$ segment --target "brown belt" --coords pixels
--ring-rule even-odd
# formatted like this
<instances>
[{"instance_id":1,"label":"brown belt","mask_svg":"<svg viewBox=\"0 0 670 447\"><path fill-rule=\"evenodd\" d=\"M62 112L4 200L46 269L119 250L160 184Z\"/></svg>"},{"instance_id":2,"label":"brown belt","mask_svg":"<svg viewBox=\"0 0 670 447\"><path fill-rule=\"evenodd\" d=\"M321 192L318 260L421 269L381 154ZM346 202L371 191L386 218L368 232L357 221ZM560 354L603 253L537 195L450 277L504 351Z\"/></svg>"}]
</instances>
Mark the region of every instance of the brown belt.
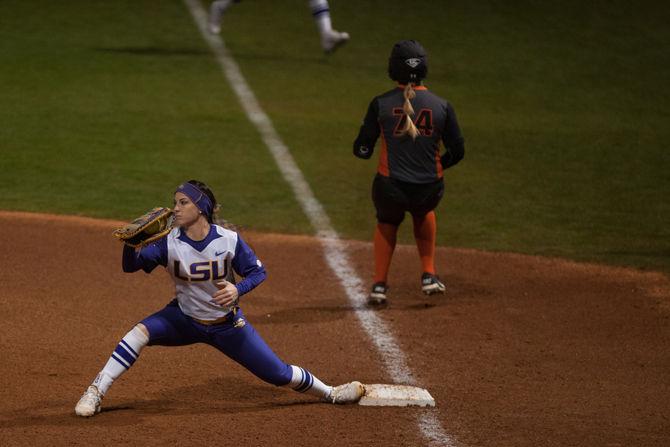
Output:
<instances>
[{"instance_id":1,"label":"brown belt","mask_svg":"<svg viewBox=\"0 0 670 447\"><path fill-rule=\"evenodd\" d=\"M232 312L220 318L213 320L202 320L194 318L192 318L192 320L203 325L216 325L224 323L227 321L229 321L231 317L229 317L233 314Z\"/></svg>"}]
</instances>

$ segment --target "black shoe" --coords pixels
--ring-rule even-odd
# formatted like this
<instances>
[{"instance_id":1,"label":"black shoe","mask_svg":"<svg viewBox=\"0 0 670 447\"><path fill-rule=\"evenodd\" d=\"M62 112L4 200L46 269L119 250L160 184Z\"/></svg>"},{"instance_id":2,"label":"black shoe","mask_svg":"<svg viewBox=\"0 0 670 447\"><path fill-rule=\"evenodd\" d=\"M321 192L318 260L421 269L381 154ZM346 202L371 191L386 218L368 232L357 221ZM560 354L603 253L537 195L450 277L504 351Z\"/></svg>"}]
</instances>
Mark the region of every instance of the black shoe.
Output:
<instances>
[{"instance_id":1,"label":"black shoe","mask_svg":"<svg viewBox=\"0 0 670 447\"><path fill-rule=\"evenodd\" d=\"M387 285L383 282L376 282L372 287L372 289L368 297L368 305L381 305L386 304L387 297L386 296L388 289Z\"/></svg>"},{"instance_id":2,"label":"black shoe","mask_svg":"<svg viewBox=\"0 0 670 447\"><path fill-rule=\"evenodd\" d=\"M438 294L436 293L444 294L446 289L445 285L440 281L438 276L430 273L424 272L421 279L422 288L422 292L427 295Z\"/></svg>"}]
</instances>

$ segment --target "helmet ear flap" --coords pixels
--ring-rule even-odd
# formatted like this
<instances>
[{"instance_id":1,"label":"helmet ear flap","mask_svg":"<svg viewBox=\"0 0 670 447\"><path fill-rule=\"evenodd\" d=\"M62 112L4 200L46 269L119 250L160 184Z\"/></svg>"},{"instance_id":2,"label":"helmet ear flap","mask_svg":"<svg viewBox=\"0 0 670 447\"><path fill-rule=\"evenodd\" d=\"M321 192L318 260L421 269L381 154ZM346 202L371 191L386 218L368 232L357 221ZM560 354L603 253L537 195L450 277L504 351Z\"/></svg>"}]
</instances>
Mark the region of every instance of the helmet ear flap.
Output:
<instances>
[{"instance_id":1,"label":"helmet ear flap","mask_svg":"<svg viewBox=\"0 0 670 447\"><path fill-rule=\"evenodd\" d=\"M404 40L395 44L393 48L389 59L388 72L390 78L395 81L401 83L418 83L427 76L427 58L425 50L418 41L410 40Z\"/></svg>"}]
</instances>

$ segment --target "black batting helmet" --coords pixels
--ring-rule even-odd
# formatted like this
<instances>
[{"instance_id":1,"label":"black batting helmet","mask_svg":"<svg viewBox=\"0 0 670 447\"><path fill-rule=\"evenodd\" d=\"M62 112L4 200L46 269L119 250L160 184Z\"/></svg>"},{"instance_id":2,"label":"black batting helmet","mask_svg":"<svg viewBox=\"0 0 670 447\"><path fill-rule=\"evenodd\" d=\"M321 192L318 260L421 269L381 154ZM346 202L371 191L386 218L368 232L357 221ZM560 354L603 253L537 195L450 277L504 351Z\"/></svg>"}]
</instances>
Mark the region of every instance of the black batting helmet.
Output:
<instances>
[{"instance_id":1,"label":"black batting helmet","mask_svg":"<svg viewBox=\"0 0 670 447\"><path fill-rule=\"evenodd\" d=\"M418 83L427 76L427 58L425 49L416 40L404 40L395 44L393 48L389 59L388 72L391 79L400 83Z\"/></svg>"}]
</instances>

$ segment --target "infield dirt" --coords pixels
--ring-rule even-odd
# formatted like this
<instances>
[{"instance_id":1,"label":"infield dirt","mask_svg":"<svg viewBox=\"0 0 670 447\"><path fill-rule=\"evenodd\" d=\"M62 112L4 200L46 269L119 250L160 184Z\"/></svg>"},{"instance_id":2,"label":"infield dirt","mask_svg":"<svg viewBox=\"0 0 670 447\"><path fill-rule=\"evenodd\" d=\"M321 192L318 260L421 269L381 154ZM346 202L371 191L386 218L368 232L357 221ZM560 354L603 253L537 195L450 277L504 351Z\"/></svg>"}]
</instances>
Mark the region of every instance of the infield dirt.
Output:
<instances>
[{"instance_id":1,"label":"infield dirt","mask_svg":"<svg viewBox=\"0 0 670 447\"><path fill-rule=\"evenodd\" d=\"M173 286L166 272L125 274L120 270L121 246L110 235L117 223L83 218L0 212L4 255L0 262L0 303L4 313L0 342L0 444L41 446L72 445L196 445L217 444L279 446L428 446L416 423L421 412L436 412L444 429L464 446L670 446L670 280L662 274L519 255L446 248L438 249L438 269L448 288L446 296L424 297L419 290L419 264L414 246L398 246L392 267L388 308L373 310L389 323L419 382L437 401L436 409L337 406L321 403L301 394L267 385L210 347L202 345L176 348L149 347L129 372L117 381L104 400L102 413L88 420L74 416L74 405L121 338L137 321L163 307L172 298ZM380 358L358 323L343 290L325 263L319 241L310 237L242 232L268 268L268 280L241 301L246 316L283 360L306 367L327 383L337 384L355 379L370 383L389 382ZM371 277L371 244L349 242L352 257L363 278Z\"/></svg>"}]
</instances>

